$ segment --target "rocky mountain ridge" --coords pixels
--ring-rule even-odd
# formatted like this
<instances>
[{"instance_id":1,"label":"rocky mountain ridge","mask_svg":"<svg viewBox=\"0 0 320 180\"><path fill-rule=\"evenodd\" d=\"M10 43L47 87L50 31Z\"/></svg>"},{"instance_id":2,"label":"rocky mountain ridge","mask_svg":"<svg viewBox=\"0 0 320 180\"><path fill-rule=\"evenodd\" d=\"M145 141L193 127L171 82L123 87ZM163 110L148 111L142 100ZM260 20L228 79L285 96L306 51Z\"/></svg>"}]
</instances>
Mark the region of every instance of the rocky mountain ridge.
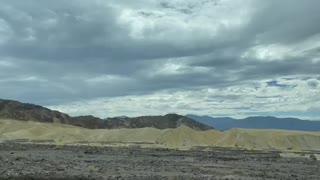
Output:
<instances>
[{"instance_id":1,"label":"rocky mountain ridge","mask_svg":"<svg viewBox=\"0 0 320 180\"><path fill-rule=\"evenodd\" d=\"M37 105L27 103L23 103L16 101L8 100L4 100L0 99L0 118L8 119L12 119L24 121L33 121L49 123L58 123L72 125L92 129L108 129L131 128L140 128L151 127L161 129L176 128L182 126L186 126L191 128L195 130L209 130L214 128L207 125L205 125L187 117L175 114L169 114L162 116L145 116L130 118L124 117L120 117L103 119L89 115L90 116L86 116L72 117L64 113L57 111L51 110L47 108Z\"/></svg>"}]
</instances>

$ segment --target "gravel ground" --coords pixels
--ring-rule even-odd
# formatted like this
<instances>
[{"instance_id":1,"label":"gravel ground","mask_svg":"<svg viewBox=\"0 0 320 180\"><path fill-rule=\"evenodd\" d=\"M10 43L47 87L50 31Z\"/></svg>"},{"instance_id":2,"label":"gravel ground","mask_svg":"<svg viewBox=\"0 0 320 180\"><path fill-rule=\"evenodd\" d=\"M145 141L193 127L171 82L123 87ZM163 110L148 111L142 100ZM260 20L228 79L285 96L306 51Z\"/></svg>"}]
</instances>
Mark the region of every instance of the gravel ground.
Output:
<instances>
[{"instance_id":1,"label":"gravel ground","mask_svg":"<svg viewBox=\"0 0 320 180\"><path fill-rule=\"evenodd\" d=\"M183 151L164 149L144 149L137 147L122 148L102 147L72 146L39 145L33 144L5 143L0 145L0 179L34 179L32 180L48 179L143 179L149 180L156 179L169 179L173 180L178 179L184 180L189 179L208 179L243 180L271 180L275 179L290 180L320 180L320 162L309 158L288 158L280 157L279 152L269 152L240 150L221 148L198 148L188 151Z\"/></svg>"}]
</instances>

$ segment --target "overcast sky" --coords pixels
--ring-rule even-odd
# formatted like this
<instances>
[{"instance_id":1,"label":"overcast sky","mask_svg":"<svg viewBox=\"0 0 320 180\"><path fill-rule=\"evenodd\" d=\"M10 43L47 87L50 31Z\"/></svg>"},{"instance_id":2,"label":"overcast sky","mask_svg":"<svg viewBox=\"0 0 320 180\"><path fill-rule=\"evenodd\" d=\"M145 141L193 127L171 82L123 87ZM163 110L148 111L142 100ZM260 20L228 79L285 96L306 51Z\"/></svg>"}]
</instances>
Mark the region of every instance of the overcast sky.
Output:
<instances>
[{"instance_id":1,"label":"overcast sky","mask_svg":"<svg viewBox=\"0 0 320 180\"><path fill-rule=\"evenodd\" d=\"M260 115L286 116L320 120L320 1L314 0L138 0L0 0L0 98L17 100L41 105L74 115L92 114L100 117L121 116L158 115L171 113L242 117Z\"/></svg>"}]
</instances>

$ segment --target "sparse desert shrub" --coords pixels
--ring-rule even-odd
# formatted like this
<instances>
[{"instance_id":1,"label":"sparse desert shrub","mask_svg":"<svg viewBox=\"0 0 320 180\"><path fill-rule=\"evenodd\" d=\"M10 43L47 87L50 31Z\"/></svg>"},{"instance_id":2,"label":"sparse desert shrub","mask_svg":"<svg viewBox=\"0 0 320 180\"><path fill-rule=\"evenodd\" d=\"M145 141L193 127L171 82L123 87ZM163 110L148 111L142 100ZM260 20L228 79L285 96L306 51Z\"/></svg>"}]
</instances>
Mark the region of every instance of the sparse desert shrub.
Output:
<instances>
[{"instance_id":1,"label":"sparse desert shrub","mask_svg":"<svg viewBox=\"0 0 320 180\"><path fill-rule=\"evenodd\" d=\"M21 156L18 156L14 157L15 162L16 161L19 161L23 159L23 157Z\"/></svg>"},{"instance_id":2,"label":"sparse desert shrub","mask_svg":"<svg viewBox=\"0 0 320 180\"><path fill-rule=\"evenodd\" d=\"M63 146L59 145L55 145L53 149L56 150L62 150L63 148Z\"/></svg>"},{"instance_id":3,"label":"sparse desert shrub","mask_svg":"<svg viewBox=\"0 0 320 180\"><path fill-rule=\"evenodd\" d=\"M171 176L167 178L170 180L179 180L180 178L176 176Z\"/></svg>"},{"instance_id":4,"label":"sparse desert shrub","mask_svg":"<svg viewBox=\"0 0 320 180\"><path fill-rule=\"evenodd\" d=\"M88 169L90 173L95 173L99 171L99 168L96 167L92 165L91 165L87 167L89 168Z\"/></svg>"},{"instance_id":5,"label":"sparse desert shrub","mask_svg":"<svg viewBox=\"0 0 320 180\"><path fill-rule=\"evenodd\" d=\"M234 170L233 173L237 175L244 175L246 174L242 171L240 170Z\"/></svg>"},{"instance_id":6,"label":"sparse desert shrub","mask_svg":"<svg viewBox=\"0 0 320 180\"><path fill-rule=\"evenodd\" d=\"M312 153L309 157L311 160L316 161L317 161L317 157L313 154Z\"/></svg>"}]
</instances>

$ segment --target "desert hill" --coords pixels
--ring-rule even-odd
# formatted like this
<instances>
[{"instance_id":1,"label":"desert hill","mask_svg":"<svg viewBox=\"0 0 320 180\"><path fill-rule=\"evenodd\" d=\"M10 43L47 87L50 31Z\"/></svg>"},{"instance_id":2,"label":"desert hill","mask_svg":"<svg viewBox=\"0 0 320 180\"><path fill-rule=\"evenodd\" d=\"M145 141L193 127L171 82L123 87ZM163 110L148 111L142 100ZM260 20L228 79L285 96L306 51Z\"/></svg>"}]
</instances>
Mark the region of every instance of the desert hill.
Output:
<instances>
[{"instance_id":1,"label":"desert hill","mask_svg":"<svg viewBox=\"0 0 320 180\"><path fill-rule=\"evenodd\" d=\"M315 121L303 120L296 118L280 118L268 116L263 116L249 117L242 119L235 119L227 117L215 117L205 116L187 115L187 117L194 119L202 123L207 125L212 126L219 130L228 130L233 128L256 129L276 129L289 130L312 131L320 131L320 121Z\"/></svg>"},{"instance_id":2,"label":"desert hill","mask_svg":"<svg viewBox=\"0 0 320 180\"><path fill-rule=\"evenodd\" d=\"M88 116L72 117L66 114L56 111L51 110L41 106L31 104L23 103L17 101L7 100L0 100L0 118L8 119L12 119L26 121L32 121L50 123L58 123L72 125L92 129L106 129L129 128L140 128L151 127L159 129L176 128L182 126L186 126L196 130L208 130L213 128L186 117L175 114L168 114L164 116L146 116L130 118L125 117L102 119L92 116Z\"/></svg>"},{"instance_id":3,"label":"desert hill","mask_svg":"<svg viewBox=\"0 0 320 180\"><path fill-rule=\"evenodd\" d=\"M320 150L320 132L314 132L293 131L275 130L261 130L233 129L228 131L222 132L214 130L201 131L197 131L188 127L184 126L174 129L158 129L152 128L130 129L97 129L93 130L74 126L52 123L42 123L29 121L4 120L3 118L0 122L0 141L15 141L23 139L26 141L49 142L56 144L76 144L83 143L95 145L108 145L112 144L121 145L140 145L144 147L163 147L170 148L187 149L198 146L232 147L237 148L268 150L292 150L296 151L309 150Z\"/></svg>"},{"instance_id":4,"label":"desert hill","mask_svg":"<svg viewBox=\"0 0 320 180\"><path fill-rule=\"evenodd\" d=\"M112 122L109 124L119 124L115 126L117 127L126 128L138 128L151 127L159 129L175 128L179 127L184 126L190 127L192 129L201 131L213 129L211 126L208 126L198 122L190 118L183 116L175 114L168 114L164 116L145 116L129 118L109 118L108 117L107 122Z\"/></svg>"},{"instance_id":5,"label":"desert hill","mask_svg":"<svg viewBox=\"0 0 320 180\"><path fill-rule=\"evenodd\" d=\"M160 147L184 149L188 149L199 146L210 147L227 147L251 149L272 150L293 150L297 151L310 150L320 150L320 132L289 131L281 130L271 130L233 129L222 132L189 118L175 114L170 114L163 116L147 116L131 118L127 117L122 117L102 119L92 116L88 116L72 117L68 115L57 111L53 111L44 107L31 104L27 104L8 100L0 100L0 142L11 141L38 142L44 142L56 144L76 144L105 145L118 145L116 146L136 145L148 147Z\"/></svg>"},{"instance_id":6,"label":"desert hill","mask_svg":"<svg viewBox=\"0 0 320 180\"><path fill-rule=\"evenodd\" d=\"M6 118L19 120L28 121L34 121L50 123L56 123L71 124L71 122L69 122L73 119L68 115L57 111L53 111L44 107L32 104L26 103L22 103L17 101L0 99L0 117L2 118Z\"/></svg>"}]
</instances>

